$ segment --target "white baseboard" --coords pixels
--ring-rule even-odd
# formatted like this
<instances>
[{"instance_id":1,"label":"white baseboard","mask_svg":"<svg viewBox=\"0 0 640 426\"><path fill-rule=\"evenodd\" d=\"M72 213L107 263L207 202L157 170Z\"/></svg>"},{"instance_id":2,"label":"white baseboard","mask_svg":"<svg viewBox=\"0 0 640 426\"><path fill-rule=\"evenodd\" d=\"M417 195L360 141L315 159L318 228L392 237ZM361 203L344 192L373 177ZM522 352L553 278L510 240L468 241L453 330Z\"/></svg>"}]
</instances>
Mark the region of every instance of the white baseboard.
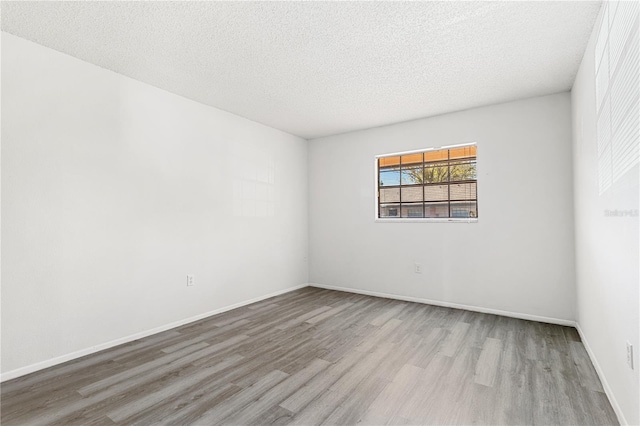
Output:
<instances>
[{"instance_id":1,"label":"white baseboard","mask_svg":"<svg viewBox=\"0 0 640 426\"><path fill-rule=\"evenodd\" d=\"M7 381L19 377L50 367L107 349L171 329L221 313L289 292L309 286L307 284L303 284L244 301L185 319L131 335L67 354L23 367L0 374L0 382Z\"/></svg>"},{"instance_id":2,"label":"white baseboard","mask_svg":"<svg viewBox=\"0 0 640 426\"><path fill-rule=\"evenodd\" d=\"M610 386L607 381L603 371L598 362L590 346L586 337L579 324L580 323L576 323L576 328L579 334L583 344L602 384L604 390L621 425L629 425L616 399Z\"/></svg>"},{"instance_id":3,"label":"white baseboard","mask_svg":"<svg viewBox=\"0 0 640 426\"><path fill-rule=\"evenodd\" d=\"M367 295L392 299L453 308L498 315L559 325L574 327L575 321L561 319L535 315L513 312L481 307L434 300L378 292L342 287L332 286L314 283L309 283L309 286L327 289Z\"/></svg>"}]
</instances>

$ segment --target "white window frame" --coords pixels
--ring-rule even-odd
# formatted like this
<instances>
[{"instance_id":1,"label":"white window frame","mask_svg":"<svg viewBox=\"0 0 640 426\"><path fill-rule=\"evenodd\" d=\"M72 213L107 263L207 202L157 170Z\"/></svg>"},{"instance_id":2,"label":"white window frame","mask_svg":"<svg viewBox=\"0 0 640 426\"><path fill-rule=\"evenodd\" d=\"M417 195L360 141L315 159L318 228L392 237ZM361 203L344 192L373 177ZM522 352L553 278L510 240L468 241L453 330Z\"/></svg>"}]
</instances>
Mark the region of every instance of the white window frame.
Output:
<instances>
[{"instance_id":1,"label":"white window frame","mask_svg":"<svg viewBox=\"0 0 640 426\"><path fill-rule=\"evenodd\" d=\"M477 146L477 142L469 142L460 144L426 148L399 152L381 154L374 156L374 181L374 221L380 223L419 223L423 222L430 223L478 223L478 217L472 218L379 218L378 184L379 174L378 166L380 158L395 156L399 156L418 153L470 146ZM476 158L476 172L478 177L479 164L477 155Z\"/></svg>"}]
</instances>

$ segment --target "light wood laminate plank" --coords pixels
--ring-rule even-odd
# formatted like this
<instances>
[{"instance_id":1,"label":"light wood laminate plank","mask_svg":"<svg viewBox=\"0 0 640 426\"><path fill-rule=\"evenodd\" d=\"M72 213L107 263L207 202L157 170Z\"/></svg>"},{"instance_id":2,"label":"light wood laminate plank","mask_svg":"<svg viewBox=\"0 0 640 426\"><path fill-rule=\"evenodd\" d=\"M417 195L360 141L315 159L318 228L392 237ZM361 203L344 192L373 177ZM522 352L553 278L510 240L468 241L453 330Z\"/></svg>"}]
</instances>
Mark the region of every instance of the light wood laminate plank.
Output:
<instances>
[{"instance_id":1,"label":"light wood laminate plank","mask_svg":"<svg viewBox=\"0 0 640 426\"><path fill-rule=\"evenodd\" d=\"M467 311L314 288L305 288L227 312L1 384L1 421L3 426L60 425L260 425L477 424L614 425L618 423L576 329Z\"/></svg>"}]
</instances>

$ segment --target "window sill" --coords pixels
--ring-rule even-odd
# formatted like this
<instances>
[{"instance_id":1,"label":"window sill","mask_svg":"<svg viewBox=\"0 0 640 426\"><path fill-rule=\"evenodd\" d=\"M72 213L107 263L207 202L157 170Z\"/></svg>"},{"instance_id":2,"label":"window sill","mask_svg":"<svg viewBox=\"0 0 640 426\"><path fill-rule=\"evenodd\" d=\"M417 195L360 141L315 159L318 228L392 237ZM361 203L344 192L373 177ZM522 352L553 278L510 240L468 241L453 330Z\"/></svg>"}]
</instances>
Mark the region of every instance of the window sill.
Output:
<instances>
[{"instance_id":1,"label":"window sill","mask_svg":"<svg viewBox=\"0 0 640 426\"><path fill-rule=\"evenodd\" d=\"M479 218L399 218L395 219L387 218L376 218L374 222L385 223L420 223L424 222L431 223L477 223Z\"/></svg>"}]
</instances>

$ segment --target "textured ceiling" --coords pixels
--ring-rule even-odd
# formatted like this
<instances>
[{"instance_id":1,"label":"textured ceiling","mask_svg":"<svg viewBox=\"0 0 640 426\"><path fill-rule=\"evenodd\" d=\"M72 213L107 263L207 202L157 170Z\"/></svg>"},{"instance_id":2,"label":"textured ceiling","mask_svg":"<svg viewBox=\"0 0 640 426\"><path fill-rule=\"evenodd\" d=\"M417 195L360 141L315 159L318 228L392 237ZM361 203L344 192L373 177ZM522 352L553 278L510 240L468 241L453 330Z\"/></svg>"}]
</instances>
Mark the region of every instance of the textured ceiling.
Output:
<instances>
[{"instance_id":1,"label":"textured ceiling","mask_svg":"<svg viewBox=\"0 0 640 426\"><path fill-rule=\"evenodd\" d=\"M161 88L305 138L312 138L409 120L494 103L569 90L572 85L601 2L150 2L81 1L77 2L2 2L2 30Z\"/></svg>"}]
</instances>

